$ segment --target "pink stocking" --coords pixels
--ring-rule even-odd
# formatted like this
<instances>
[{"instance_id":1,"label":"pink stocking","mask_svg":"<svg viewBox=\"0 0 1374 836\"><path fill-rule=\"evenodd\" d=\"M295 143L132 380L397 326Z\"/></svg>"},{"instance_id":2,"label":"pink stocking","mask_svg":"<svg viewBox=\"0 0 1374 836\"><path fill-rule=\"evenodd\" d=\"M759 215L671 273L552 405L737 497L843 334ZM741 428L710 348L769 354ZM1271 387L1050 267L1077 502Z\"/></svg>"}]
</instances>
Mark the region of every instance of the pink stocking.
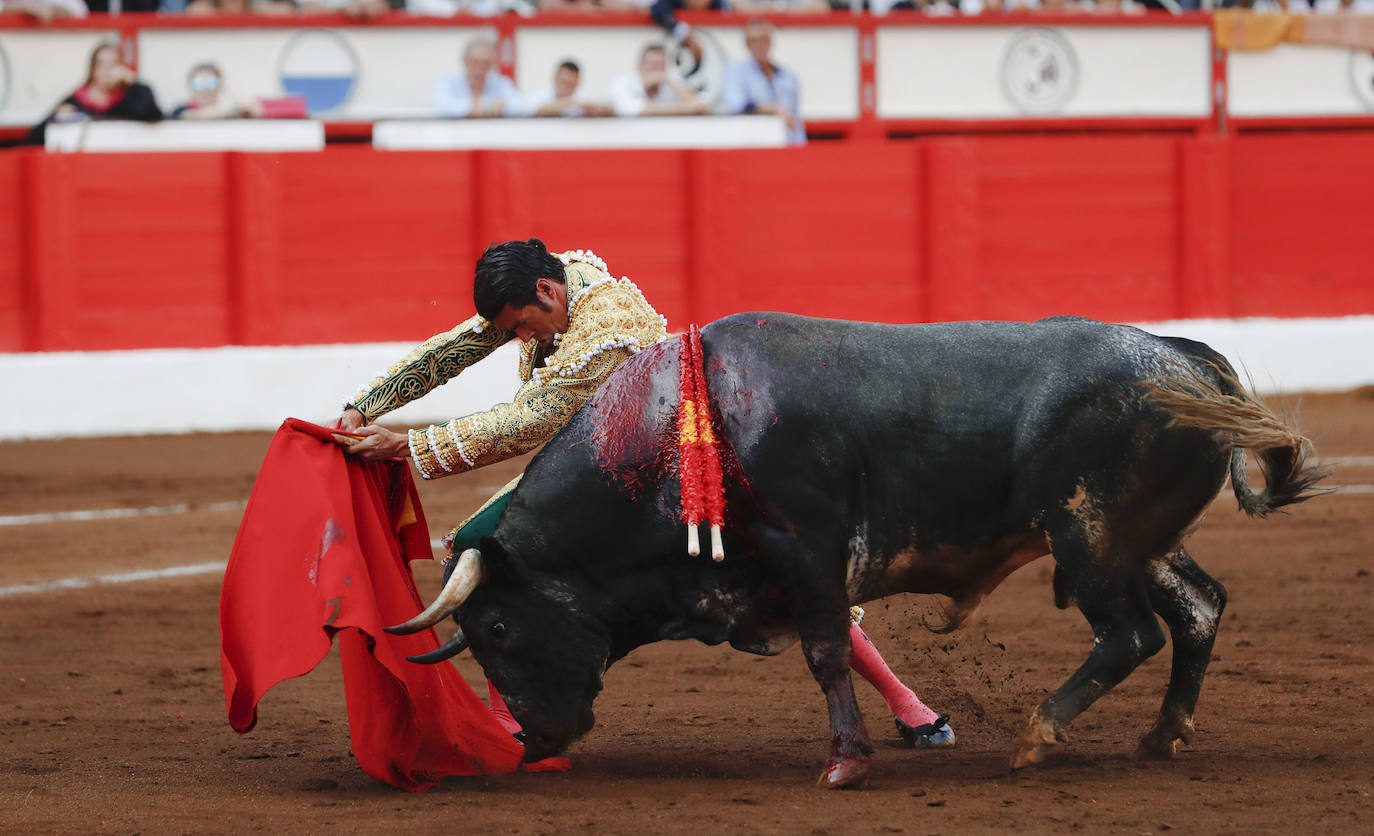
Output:
<instances>
[{"instance_id":1,"label":"pink stocking","mask_svg":"<svg viewBox=\"0 0 1374 836\"><path fill-rule=\"evenodd\" d=\"M939 716L922 702L914 692L898 679L888 666L877 649L858 624L851 624L850 633L852 647L851 668L873 685L884 699L893 715L909 726L916 727L931 723Z\"/></svg>"},{"instance_id":2,"label":"pink stocking","mask_svg":"<svg viewBox=\"0 0 1374 836\"><path fill-rule=\"evenodd\" d=\"M488 680L489 700L489 707L496 720L511 734L516 734L522 730L520 725L514 718L500 694L492 683Z\"/></svg>"}]
</instances>

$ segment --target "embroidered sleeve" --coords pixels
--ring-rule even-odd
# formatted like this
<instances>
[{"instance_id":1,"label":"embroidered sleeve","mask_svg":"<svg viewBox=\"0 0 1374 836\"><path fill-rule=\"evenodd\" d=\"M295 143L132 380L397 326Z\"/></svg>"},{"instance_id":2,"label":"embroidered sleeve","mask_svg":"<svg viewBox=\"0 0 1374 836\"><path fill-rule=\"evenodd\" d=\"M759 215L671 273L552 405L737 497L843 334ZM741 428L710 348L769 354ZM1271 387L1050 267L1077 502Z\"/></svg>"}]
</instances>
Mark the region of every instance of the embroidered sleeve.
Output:
<instances>
[{"instance_id":1,"label":"embroidered sleeve","mask_svg":"<svg viewBox=\"0 0 1374 836\"><path fill-rule=\"evenodd\" d=\"M531 381L522 386L511 403L497 405L488 411L455 419L445 424L410 431L409 438L412 457L422 476L431 479L466 471L510 458L532 450L556 434L590 398L604 379L632 354L629 348L599 352L575 375L559 376L546 383Z\"/></svg>"},{"instance_id":2,"label":"embroidered sleeve","mask_svg":"<svg viewBox=\"0 0 1374 836\"><path fill-rule=\"evenodd\" d=\"M560 338L557 350L546 359L545 365L533 369L529 380L517 393L513 402L439 425L409 432L412 456L423 477L429 479L473 469L524 453L547 441L588 401L606 377L636 352L667 338L666 321L652 308L632 282L607 280L585 286L569 304L569 328Z\"/></svg>"},{"instance_id":3,"label":"embroidered sleeve","mask_svg":"<svg viewBox=\"0 0 1374 836\"><path fill-rule=\"evenodd\" d=\"M624 277L620 281L608 280L585 286L569 303L569 330L561 336L558 349L548 357L544 366L533 369L532 380L538 382L580 373L583 367L601 352L624 348L634 353L667 338L667 321L649 305L637 287Z\"/></svg>"},{"instance_id":4,"label":"embroidered sleeve","mask_svg":"<svg viewBox=\"0 0 1374 836\"><path fill-rule=\"evenodd\" d=\"M479 316L474 316L453 329L430 338L373 380L361 388L349 406L358 410L369 423L409 402L426 394L454 377L469 366L484 358L513 337L511 333L498 329Z\"/></svg>"}]
</instances>

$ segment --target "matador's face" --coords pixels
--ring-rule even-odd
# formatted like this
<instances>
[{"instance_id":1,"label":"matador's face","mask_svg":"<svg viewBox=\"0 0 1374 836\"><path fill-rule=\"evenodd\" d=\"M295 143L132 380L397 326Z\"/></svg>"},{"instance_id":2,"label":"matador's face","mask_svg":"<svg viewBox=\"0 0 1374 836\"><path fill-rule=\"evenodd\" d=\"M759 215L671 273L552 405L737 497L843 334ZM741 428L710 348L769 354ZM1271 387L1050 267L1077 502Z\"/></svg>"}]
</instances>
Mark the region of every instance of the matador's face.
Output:
<instances>
[{"instance_id":1,"label":"matador's face","mask_svg":"<svg viewBox=\"0 0 1374 836\"><path fill-rule=\"evenodd\" d=\"M545 352L552 350L555 337L568 329L568 315L565 288L563 284L547 279L540 279L536 285L536 302L519 308L507 304L493 322L500 329L513 332L523 341L536 340Z\"/></svg>"}]
</instances>

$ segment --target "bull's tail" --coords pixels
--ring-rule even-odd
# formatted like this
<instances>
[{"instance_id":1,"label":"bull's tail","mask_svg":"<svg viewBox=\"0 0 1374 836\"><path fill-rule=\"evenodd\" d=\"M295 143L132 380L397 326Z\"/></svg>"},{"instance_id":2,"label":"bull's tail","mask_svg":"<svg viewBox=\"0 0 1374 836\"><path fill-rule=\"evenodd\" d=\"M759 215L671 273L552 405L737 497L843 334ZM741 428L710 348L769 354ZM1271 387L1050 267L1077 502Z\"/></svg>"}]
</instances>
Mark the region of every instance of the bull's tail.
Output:
<instances>
[{"instance_id":1,"label":"bull's tail","mask_svg":"<svg viewBox=\"0 0 1374 836\"><path fill-rule=\"evenodd\" d=\"M1176 363L1165 373L1146 382L1147 398L1171 416L1171 424L1189 426L1211 432L1219 441L1231 449L1230 471L1233 491L1242 510L1252 516L1263 517L1284 506L1301 502L1328 491L1314 488L1330 471L1307 463L1314 449L1313 443L1246 389L1224 358L1210 350L1194 364ZM1246 472L1246 449L1255 453L1265 478L1264 491L1256 493L1251 487Z\"/></svg>"}]
</instances>

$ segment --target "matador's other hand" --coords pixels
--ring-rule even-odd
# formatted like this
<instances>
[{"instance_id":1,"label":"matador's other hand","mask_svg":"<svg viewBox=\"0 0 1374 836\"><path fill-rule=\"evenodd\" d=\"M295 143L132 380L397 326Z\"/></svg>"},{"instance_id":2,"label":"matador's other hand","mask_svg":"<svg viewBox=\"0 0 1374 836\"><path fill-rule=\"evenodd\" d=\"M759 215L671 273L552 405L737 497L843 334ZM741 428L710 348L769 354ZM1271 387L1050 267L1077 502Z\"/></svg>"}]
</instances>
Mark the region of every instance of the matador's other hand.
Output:
<instances>
[{"instance_id":1,"label":"matador's other hand","mask_svg":"<svg viewBox=\"0 0 1374 836\"><path fill-rule=\"evenodd\" d=\"M397 433L375 425L357 427L352 432L363 437L345 448L348 453L369 461L406 459L409 455L409 443L407 434Z\"/></svg>"},{"instance_id":2,"label":"matador's other hand","mask_svg":"<svg viewBox=\"0 0 1374 836\"><path fill-rule=\"evenodd\" d=\"M354 432L367 423L363 415L356 409L349 407L344 410L334 426L347 432Z\"/></svg>"}]
</instances>

